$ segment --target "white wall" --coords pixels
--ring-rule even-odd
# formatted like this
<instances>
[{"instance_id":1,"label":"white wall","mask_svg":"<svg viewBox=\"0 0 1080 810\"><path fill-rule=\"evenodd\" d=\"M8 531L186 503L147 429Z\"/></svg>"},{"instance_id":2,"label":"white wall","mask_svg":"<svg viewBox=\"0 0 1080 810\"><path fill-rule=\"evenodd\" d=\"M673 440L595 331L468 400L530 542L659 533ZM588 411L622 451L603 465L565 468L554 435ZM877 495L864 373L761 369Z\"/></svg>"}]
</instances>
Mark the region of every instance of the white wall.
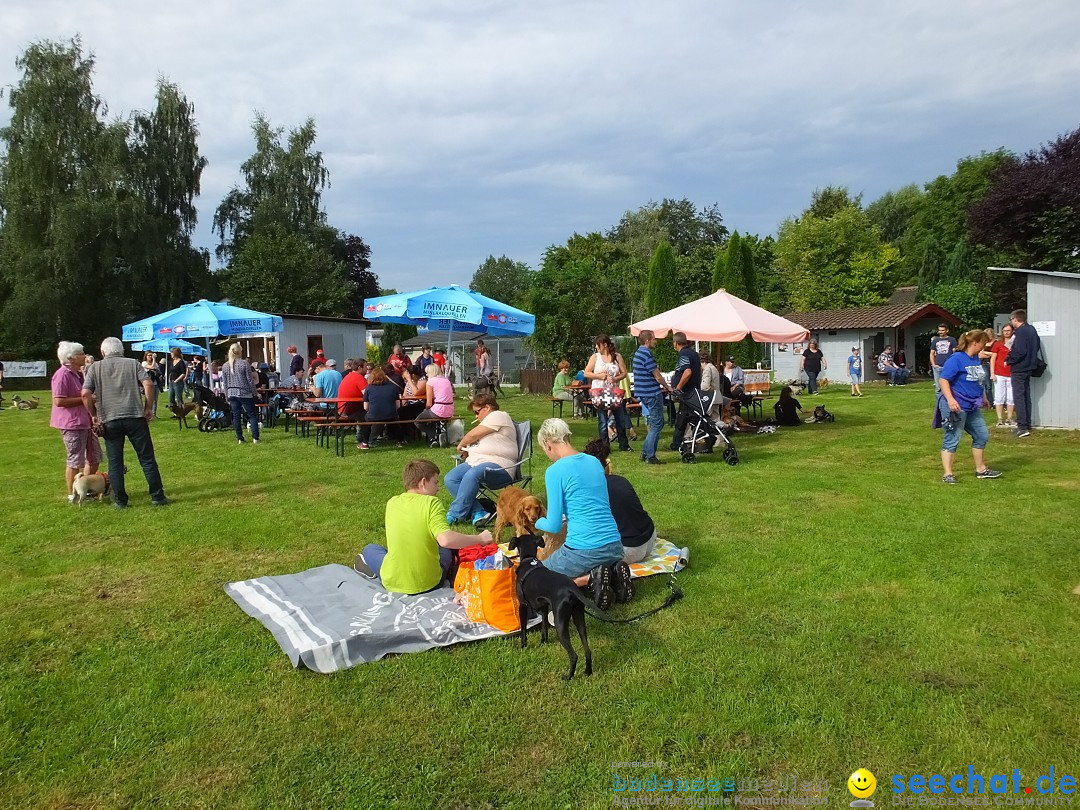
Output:
<instances>
[{"instance_id":1,"label":"white wall","mask_svg":"<svg viewBox=\"0 0 1080 810\"><path fill-rule=\"evenodd\" d=\"M338 321L326 321L287 316L283 316L283 331L277 335L276 348L276 368L287 372L289 364L289 357L286 350L289 345L296 345L307 363L311 363L307 348L309 336L322 335L322 346L328 358L337 359L339 368L346 357L367 358L367 328L363 324Z\"/></svg>"},{"instance_id":2,"label":"white wall","mask_svg":"<svg viewBox=\"0 0 1080 810\"><path fill-rule=\"evenodd\" d=\"M1041 336L1041 344L1048 367L1042 378L1032 378L1031 385L1033 426L1080 429L1080 376L1076 372L1076 359L1080 352L1080 279L1027 274L1027 309L1029 323L1054 321L1054 336Z\"/></svg>"}]
</instances>

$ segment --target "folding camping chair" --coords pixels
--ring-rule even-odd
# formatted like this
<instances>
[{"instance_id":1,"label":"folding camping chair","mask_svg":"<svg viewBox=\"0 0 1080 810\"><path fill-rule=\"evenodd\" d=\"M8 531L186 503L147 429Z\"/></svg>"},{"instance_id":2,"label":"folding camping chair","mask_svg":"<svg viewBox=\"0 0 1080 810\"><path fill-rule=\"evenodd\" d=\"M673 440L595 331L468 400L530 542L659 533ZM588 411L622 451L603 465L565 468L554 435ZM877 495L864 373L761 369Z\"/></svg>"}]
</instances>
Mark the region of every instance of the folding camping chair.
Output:
<instances>
[{"instance_id":1,"label":"folding camping chair","mask_svg":"<svg viewBox=\"0 0 1080 810\"><path fill-rule=\"evenodd\" d=\"M518 458L518 464L512 467L500 468L511 474L513 480L508 484L497 486L493 486L488 483L487 476L483 479L477 498L487 511L494 515L498 498L498 491L506 486L516 486L526 489L530 489L533 478L532 470L533 438L531 421L527 420L523 422L514 421L517 440Z\"/></svg>"}]
</instances>

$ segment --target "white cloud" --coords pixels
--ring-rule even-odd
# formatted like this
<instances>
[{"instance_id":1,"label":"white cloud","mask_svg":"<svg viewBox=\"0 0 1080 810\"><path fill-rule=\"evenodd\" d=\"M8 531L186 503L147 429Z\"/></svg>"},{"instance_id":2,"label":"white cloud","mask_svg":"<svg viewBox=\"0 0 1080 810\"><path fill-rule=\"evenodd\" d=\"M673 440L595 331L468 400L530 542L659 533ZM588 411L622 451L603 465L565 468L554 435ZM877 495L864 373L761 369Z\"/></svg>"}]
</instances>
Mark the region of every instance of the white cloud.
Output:
<instances>
[{"instance_id":1,"label":"white cloud","mask_svg":"<svg viewBox=\"0 0 1080 810\"><path fill-rule=\"evenodd\" d=\"M370 242L378 271L392 286L466 280L489 252L536 263L545 246L578 231L610 228L624 211L665 195L719 203L730 227L765 233L805 205L814 186L847 183L871 197L908 182L926 182L967 154L1004 145L1022 152L1075 127L1080 91L1080 51L1074 43L1080 7L1055 0L864 3L748 3L675 0L671 3L460 0L385 3L193 2L173 7L121 1L90 5L69 0L15 0L6 6L0 53L18 54L31 40L81 35L97 56L96 87L116 115L151 105L156 77L165 74L195 103L209 167L204 177L199 238L209 246L211 213L251 151L250 120L255 109L287 127L314 116L333 185L325 196L331 222ZM0 64L0 85L18 81L13 60Z\"/></svg>"}]
</instances>

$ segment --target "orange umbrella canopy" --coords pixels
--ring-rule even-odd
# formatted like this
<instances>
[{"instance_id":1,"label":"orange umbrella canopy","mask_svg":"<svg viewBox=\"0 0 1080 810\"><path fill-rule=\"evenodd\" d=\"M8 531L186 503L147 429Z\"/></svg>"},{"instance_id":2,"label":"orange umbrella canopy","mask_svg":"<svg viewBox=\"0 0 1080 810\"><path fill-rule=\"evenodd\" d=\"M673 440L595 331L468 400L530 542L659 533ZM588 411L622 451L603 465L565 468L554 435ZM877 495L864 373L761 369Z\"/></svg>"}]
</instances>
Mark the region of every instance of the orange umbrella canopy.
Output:
<instances>
[{"instance_id":1,"label":"orange umbrella canopy","mask_svg":"<svg viewBox=\"0 0 1080 810\"><path fill-rule=\"evenodd\" d=\"M803 342L809 339L809 329L743 300L720 289L715 293L630 325L630 333L636 336L643 330L652 330L657 337L662 338L675 331L684 332L690 341L737 342L750 334L756 342L767 343Z\"/></svg>"}]
</instances>

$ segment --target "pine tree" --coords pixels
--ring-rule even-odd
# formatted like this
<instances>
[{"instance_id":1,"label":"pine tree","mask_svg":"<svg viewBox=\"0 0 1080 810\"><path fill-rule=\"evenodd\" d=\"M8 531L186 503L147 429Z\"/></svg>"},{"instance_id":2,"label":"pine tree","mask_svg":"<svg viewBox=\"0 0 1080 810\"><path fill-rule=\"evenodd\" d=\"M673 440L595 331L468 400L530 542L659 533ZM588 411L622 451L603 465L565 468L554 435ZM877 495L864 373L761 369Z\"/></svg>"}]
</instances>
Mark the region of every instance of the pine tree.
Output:
<instances>
[{"instance_id":1,"label":"pine tree","mask_svg":"<svg viewBox=\"0 0 1080 810\"><path fill-rule=\"evenodd\" d=\"M741 274L742 252L742 239L736 230L731 235L722 251L718 251L713 274L713 291L723 289L733 295L745 299L746 295L745 285Z\"/></svg>"}]
</instances>

